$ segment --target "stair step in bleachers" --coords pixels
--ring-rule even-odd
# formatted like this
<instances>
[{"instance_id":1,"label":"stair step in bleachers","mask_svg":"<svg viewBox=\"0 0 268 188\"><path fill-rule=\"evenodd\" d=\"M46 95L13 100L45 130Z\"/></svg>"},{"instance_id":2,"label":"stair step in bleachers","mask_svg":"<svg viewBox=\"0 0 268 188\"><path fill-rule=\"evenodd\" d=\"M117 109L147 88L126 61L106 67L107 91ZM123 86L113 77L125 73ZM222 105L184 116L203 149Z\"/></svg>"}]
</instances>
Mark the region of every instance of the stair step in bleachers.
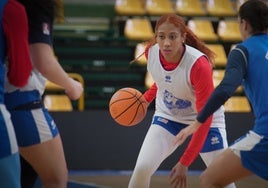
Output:
<instances>
[{"instance_id":1,"label":"stair step in bleachers","mask_svg":"<svg viewBox=\"0 0 268 188\"><path fill-rule=\"evenodd\" d=\"M123 86L125 85L111 86L106 86L102 85L102 86L91 87L87 87L87 88L85 92L90 96L88 96L89 100L87 100L85 105L89 108L100 109L107 108L109 103L110 99L114 93L115 92L120 89L124 87L133 87L143 92L146 89L142 86L132 85Z\"/></svg>"},{"instance_id":2,"label":"stair step in bleachers","mask_svg":"<svg viewBox=\"0 0 268 188\"><path fill-rule=\"evenodd\" d=\"M143 87L145 67L137 64L129 64L133 57L134 46L129 46L127 45L108 43L104 46L101 40L99 45L98 40L93 43L85 40L78 43L76 41L66 45L66 42L57 40L56 38L55 52L63 68L68 72L77 72L84 78L85 84L85 109L108 108L109 101L114 91L112 88L131 87Z\"/></svg>"}]
</instances>

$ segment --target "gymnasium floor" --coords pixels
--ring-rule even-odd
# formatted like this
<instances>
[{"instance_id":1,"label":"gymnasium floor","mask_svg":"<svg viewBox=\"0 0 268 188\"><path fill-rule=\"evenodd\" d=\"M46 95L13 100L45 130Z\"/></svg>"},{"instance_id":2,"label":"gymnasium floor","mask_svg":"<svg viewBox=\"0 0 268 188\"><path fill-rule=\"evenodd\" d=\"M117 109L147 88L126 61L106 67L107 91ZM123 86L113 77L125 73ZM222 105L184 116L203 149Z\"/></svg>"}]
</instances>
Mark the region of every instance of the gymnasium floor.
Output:
<instances>
[{"instance_id":1,"label":"gymnasium floor","mask_svg":"<svg viewBox=\"0 0 268 188\"><path fill-rule=\"evenodd\" d=\"M80 171L70 171L69 182L78 185L72 188L81 188L77 186L82 185L89 188L127 188L128 182L129 181L131 172L129 171L84 171L86 172ZM236 183L237 188L268 188L268 182L257 177L253 176L242 180ZM158 171L152 178L151 184L151 188L169 188L168 180L168 176L169 172L165 171ZM192 171L194 172L189 172L188 180L188 184L187 188L198 188L198 176L201 172L196 172Z\"/></svg>"}]
</instances>

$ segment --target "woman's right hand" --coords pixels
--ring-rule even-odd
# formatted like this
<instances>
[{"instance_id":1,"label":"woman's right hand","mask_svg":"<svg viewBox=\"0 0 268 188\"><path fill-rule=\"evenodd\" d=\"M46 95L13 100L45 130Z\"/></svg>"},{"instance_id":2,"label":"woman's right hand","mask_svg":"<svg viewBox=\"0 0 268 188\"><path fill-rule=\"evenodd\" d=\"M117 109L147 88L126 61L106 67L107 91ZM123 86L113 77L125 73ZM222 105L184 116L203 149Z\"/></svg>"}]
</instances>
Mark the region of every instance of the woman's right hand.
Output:
<instances>
[{"instance_id":1,"label":"woman's right hand","mask_svg":"<svg viewBox=\"0 0 268 188\"><path fill-rule=\"evenodd\" d=\"M75 100L79 99L82 94L83 90L84 91L83 87L81 83L71 78L69 78L71 83L71 87L67 89L65 89L65 92L71 100Z\"/></svg>"}]
</instances>

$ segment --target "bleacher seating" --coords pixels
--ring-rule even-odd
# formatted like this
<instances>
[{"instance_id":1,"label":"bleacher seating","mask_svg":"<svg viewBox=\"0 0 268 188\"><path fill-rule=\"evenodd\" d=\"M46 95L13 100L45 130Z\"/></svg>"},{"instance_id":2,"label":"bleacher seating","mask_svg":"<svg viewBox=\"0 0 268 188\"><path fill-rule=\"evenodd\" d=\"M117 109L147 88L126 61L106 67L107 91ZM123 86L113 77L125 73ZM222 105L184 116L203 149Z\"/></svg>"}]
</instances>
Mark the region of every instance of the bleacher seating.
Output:
<instances>
[{"instance_id":1,"label":"bleacher seating","mask_svg":"<svg viewBox=\"0 0 268 188\"><path fill-rule=\"evenodd\" d=\"M199 0L176 0L175 10L177 14L181 15L182 16L192 17L201 16L206 16L207 14L205 7L204 7L202 2Z\"/></svg>"},{"instance_id":2,"label":"bleacher seating","mask_svg":"<svg viewBox=\"0 0 268 188\"><path fill-rule=\"evenodd\" d=\"M251 112L251 107L249 103L247 98L244 96L232 96L232 97L228 99L224 105L226 113L227 112Z\"/></svg>"},{"instance_id":3,"label":"bleacher seating","mask_svg":"<svg viewBox=\"0 0 268 188\"><path fill-rule=\"evenodd\" d=\"M170 0L146 0L145 7L145 9L148 14L152 16L157 16L170 13L174 13L175 12L172 4Z\"/></svg>"},{"instance_id":4,"label":"bleacher seating","mask_svg":"<svg viewBox=\"0 0 268 188\"><path fill-rule=\"evenodd\" d=\"M149 72L146 72L145 79L145 85L147 89L151 87L154 82Z\"/></svg>"},{"instance_id":5,"label":"bleacher seating","mask_svg":"<svg viewBox=\"0 0 268 188\"><path fill-rule=\"evenodd\" d=\"M218 24L217 33L219 37L219 39L223 41L224 42L234 42L241 41L242 39L240 34L239 27L237 20L238 19L227 19L225 20L220 20Z\"/></svg>"},{"instance_id":6,"label":"bleacher seating","mask_svg":"<svg viewBox=\"0 0 268 188\"><path fill-rule=\"evenodd\" d=\"M130 40L143 41L147 40L153 37L153 29L150 21L148 18L142 17L144 18L128 18L125 24L124 33L125 37L126 37Z\"/></svg>"},{"instance_id":7,"label":"bleacher seating","mask_svg":"<svg viewBox=\"0 0 268 188\"><path fill-rule=\"evenodd\" d=\"M207 47L211 50L216 54L215 63L215 67L218 68L225 68L227 60L227 58L225 50L223 45L218 43L219 44L207 44Z\"/></svg>"},{"instance_id":8,"label":"bleacher seating","mask_svg":"<svg viewBox=\"0 0 268 188\"><path fill-rule=\"evenodd\" d=\"M85 84L85 109L98 108L104 108L108 107L108 103L111 96L116 90L122 87L135 87L141 91L145 91L149 86L151 82L149 77L146 72L146 60L143 54L133 65L129 63L143 53L144 49L143 43L153 36L153 29L155 22L160 15L172 12L182 16L192 31L203 40L217 55L214 69L224 70L226 63L226 57L232 45L240 42L241 38L238 30L236 18L237 11L242 1L238 0L170 0L166 1L160 0L115 0L115 4L88 6L81 6L81 10L74 6L65 6L65 14L71 15L70 17L66 16L63 23L55 23L55 29L54 33L55 43L55 50L61 64L67 72L77 72L84 78ZM211 1L216 5L223 6L213 14ZM229 21L233 21L234 30L229 30ZM164 12L160 12L163 7L168 7L168 11ZM70 9L76 9L78 17L74 17L74 12ZM232 9L227 13L222 13L228 9ZM137 27L133 27L137 23L141 24ZM205 25L200 24L199 22L205 22ZM243 95L242 91L237 95ZM83 18L81 12L85 13ZM223 35L226 31L227 35ZM86 9L91 11L84 11ZM237 33L235 36L234 31Z\"/></svg>"},{"instance_id":9,"label":"bleacher seating","mask_svg":"<svg viewBox=\"0 0 268 188\"><path fill-rule=\"evenodd\" d=\"M214 85L215 87L219 85L219 84L222 80L224 76L225 70L223 69L214 69L213 72L213 79ZM236 91L235 94L235 95L239 95L243 94L243 91L242 86L239 86Z\"/></svg>"},{"instance_id":10,"label":"bleacher seating","mask_svg":"<svg viewBox=\"0 0 268 188\"><path fill-rule=\"evenodd\" d=\"M214 30L213 26L211 21L206 19L192 19L188 21L188 26L198 37L204 41L209 42L216 42L218 40L218 36Z\"/></svg>"},{"instance_id":11,"label":"bleacher seating","mask_svg":"<svg viewBox=\"0 0 268 188\"><path fill-rule=\"evenodd\" d=\"M68 97L67 95L61 94L62 95L56 94L45 94L44 97L43 102L44 100L44 106L50 111L73 111L73 107L71 101Z\"/></svg>"},{"instance_id":12,"label":"bleacher seating","mask_svg":"<svg viewBox=\"0 0 268 188\"><path fill-rule=\"evenodd\" d=\"M146 57L145 56L145 52L144 54L146 45L145 43L137 43L136 48L135 46L135 51L134 58L136 59L137 63L141 64L142 65L146 65L147 63Z\"/></svg>"},{"instance_id":13,"label":"bleacher seating","mask_svg":"<svg viewBox=\"0 0 268 188\"><path fill-rule=\"evenodd\" d=\"M225 17L232 17L236 16L236 11L233 6L231 0L206 0L206 9L208 13L210 16Z\"/></svg>"},{"instance_id":14,"label":"bleacher seating","mask_svg":"<svg viewBox=\"0 0 268 188\"><path fill-rule=\"evenodd\" d=\"M123 16L140 16L145 15L146 12L142 1L140 0L116 0L115 3L115 10L118 15Z\"/></svg>"},{"instance_id":15,"label":"bleacher seating","mask_svg":"<svg viewBox=\"0 0 268 188\"><path fill-rule=\"evenodd\" d=\"M75 109L76 110L83 111L85 108L84 95L84 91L78 100L72 102L65 93L63 88L60 86L48 80L46 83L45 93L44 95L44 99L43 99L45 107L50 111L71 111ZM84 80L82 76L80 74L76 73L68 73L69 76L74 79L78 81L82 84L83 88L85 88ZM77 107L72 107L75 106Z\"/></svg>"}]
</instances>

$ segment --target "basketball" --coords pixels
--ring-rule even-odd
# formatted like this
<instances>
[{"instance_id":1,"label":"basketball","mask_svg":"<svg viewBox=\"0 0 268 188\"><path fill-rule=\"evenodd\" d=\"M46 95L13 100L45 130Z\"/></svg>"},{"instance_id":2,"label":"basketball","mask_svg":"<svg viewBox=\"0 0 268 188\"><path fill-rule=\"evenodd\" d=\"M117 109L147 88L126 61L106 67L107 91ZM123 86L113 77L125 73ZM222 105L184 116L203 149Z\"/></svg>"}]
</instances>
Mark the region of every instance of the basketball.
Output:
<instances>
[{"instance_id":1,"label":"basketball","mask_svg":"<svg viewBox=\"0 0 268 188\"><path fill-rule=\"evenodd\" d=\"M109 111L113 119L119 124L125 126L132 126L136 125L141 122L144 118L147 112L147 102L143 99L142 94L141 92L136 89L132 88L122 88L115 92L112 96L110 100L109 107Z\"/></svg>"}]
</instances>

